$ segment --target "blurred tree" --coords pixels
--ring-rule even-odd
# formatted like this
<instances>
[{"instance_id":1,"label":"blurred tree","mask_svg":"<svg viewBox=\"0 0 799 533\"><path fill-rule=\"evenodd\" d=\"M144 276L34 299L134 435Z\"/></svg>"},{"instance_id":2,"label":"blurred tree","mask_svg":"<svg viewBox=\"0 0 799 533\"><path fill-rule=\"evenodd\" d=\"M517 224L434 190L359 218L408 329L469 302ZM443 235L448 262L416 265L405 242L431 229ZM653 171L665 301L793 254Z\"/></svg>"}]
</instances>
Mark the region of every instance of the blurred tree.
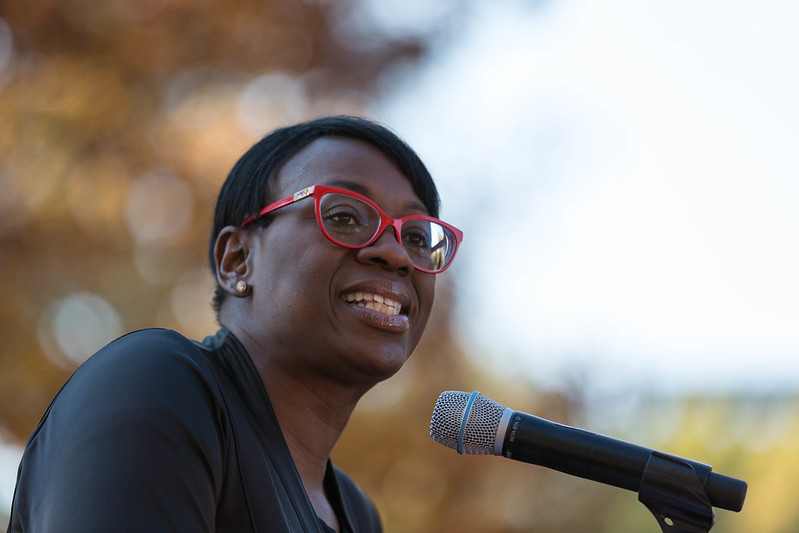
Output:
<instances>
[{"instance_id":1,"label":"blurred tree","mask_svg":"<svg viewBox=\"0 0 799 533\"><path fill-rule=\"evenodd\" d=\"M21 440L32 430L53 395L87 351L127 330L150 326L171 326L198 337L212 331L210 275L205 273L205 248L215 194L233 163L258 137L277 126L323 114L362 112L384 71L398 62L414 61L425 52L424 37L395 38L371 30L366 40L346 33L359 5L356 0L318 1L282 0L213 2L205 0L113 0L109 2L33 0L0 1L0 274L3 302L0 312L0 333L6 339L0 355L0 424Z\"/></svg>"}]
</instances>

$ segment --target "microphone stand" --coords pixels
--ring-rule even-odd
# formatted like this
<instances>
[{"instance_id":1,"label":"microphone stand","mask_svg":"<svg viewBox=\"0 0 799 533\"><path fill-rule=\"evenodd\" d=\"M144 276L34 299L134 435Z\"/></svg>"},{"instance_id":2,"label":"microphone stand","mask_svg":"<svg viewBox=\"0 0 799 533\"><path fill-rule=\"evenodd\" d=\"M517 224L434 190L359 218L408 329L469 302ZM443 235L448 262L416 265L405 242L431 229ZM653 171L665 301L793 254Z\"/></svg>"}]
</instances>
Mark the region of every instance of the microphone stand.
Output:
<instances>
[{"instance_id":1,"label":"microphone stand","mask_svg":"<svg viewBox=\"0 0 799 533\"><path fill-rule=\"evenodd\" d=\"M714 515L712 506L706 494L702 483L693 467L675 457L655 451L650 457L641 479L638 498L654 515L664 533L707 533L714 524Z\"/></svg>"}]
</instances>

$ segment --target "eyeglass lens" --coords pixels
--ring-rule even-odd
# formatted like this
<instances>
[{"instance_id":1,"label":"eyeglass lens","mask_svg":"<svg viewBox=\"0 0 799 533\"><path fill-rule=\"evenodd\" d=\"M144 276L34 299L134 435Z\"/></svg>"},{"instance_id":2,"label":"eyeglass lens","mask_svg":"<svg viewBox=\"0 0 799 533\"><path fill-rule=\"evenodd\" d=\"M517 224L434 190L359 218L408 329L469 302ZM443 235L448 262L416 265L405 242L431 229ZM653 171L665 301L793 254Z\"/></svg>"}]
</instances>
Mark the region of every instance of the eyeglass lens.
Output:
<instances>
[{"instance_id":1,"label":"eyeglass lens","mask_svg":"<svg viewBox=\"0 0 799 533\"><path fill-rule=\"evenodd\" d=\"M324 229L329 238L338 244L356 247L364 245L372 239L379 230L381 220L380 213L371 205L357 198L345 194L327 193L321 199L319 203L321 221ZM401 239L402 245L416 266L424 270L435 271L444 268L453 255L456 244L455 235L447 228L433 221L411 218L403 222L401 230Z\"/></svg>"}]
</instances>

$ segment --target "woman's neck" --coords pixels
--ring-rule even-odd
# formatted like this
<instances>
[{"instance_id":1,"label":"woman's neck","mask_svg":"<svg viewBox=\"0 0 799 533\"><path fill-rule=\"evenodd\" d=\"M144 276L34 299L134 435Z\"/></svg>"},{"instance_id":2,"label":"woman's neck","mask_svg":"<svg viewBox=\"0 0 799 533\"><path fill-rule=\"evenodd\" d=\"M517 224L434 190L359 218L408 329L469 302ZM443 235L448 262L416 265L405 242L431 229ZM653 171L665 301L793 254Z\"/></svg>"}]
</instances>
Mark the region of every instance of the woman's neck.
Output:
<instances>
[{"instance_id":1,"label":"woman's neck","mask_svg":"<svg viewBox=\"0 0 799 533\"><path fill-rule=\"evenodd\" d=\"M313 390L303 383L296 382L292 377L283 375L276 369L259 369L262 379L269 394L271 403L295 465L307 494L318 517L338 532L338 519L325 491L324 482L329 457L355 407L355 401L336 400L339 396L329 394L325 395L319 389Z\"/></svg>"},{"instance_id":2,"label":"woman's neck","mask_svg":"<svg viewBox=\"0 0 799 533\"><path fill-rule=\"evenodd\" d=\"M264 385L283 435L306 492L318 516L337 531L339 522L324 490L324 480L330 455L361 396L366 393L369 387L336 382L328 373L292 364L297 360L296 354L281 353L275 345L263 346L247 333L228 326L248 351Z\"/></svg>"}]
</instances>

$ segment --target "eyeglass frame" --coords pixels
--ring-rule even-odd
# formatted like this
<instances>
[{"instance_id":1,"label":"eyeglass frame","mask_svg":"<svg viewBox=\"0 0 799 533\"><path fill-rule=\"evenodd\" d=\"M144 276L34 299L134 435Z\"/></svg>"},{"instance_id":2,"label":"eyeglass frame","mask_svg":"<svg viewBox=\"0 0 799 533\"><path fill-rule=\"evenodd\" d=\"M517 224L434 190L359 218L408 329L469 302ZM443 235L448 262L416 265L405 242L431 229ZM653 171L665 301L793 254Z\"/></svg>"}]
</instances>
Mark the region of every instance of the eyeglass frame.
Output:
<instances>
[{"instance_id":1,"label":"eyeglass frame","mask_svg":"<svg viewBox=\"0 0 799 533\"><path fill-rule=\"evenodd\" d=\"M282 208L309 197L314 197L314 212L318 227L326 238L333 243L348 249L360 249L368 247L376 241L388 227L393 227L396 239L404 251L401 230L403 223L409 220L423 220L435 223L452 232L455 238L454 249L447 263L439 270L432 270L421 268L412 261L415 269L425 273L436 274L444 272L452 263L463 238L463 232L450 224L431 216L418 214L399 218L394 218L388 215L373 201L367 197L346 189L321 185L314 185L302 189L292 195L272 203L264 207L256 214L250 215L240 224L239 228L244 228L257 220ZM329 193L342 194L362 201L373 207L380 217L380 224L372 237L365 243L361 245L351 245L342 243L332 237L325 228L321 216L321 209L320 204L322 197Z\"/></svg>"}]
</instances>

